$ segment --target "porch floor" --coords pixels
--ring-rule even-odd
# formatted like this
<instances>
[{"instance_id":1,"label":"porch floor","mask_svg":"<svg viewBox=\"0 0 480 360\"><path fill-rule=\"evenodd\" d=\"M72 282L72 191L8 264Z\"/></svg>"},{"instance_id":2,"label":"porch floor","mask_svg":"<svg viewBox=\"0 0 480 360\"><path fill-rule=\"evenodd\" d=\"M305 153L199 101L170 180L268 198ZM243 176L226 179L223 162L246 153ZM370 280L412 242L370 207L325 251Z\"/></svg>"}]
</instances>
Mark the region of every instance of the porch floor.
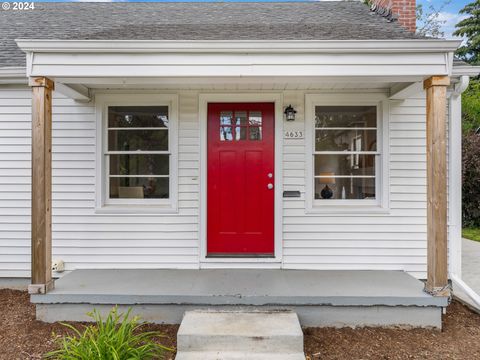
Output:
<instances>
[{"instance_id":1,"label":"porch floor","mask_svg":"<svg viewBox=\"0 0 480 360\"><path fill-rule=\"evenodd\" d=\"M241 270L237 269L193 270L105 270L75 270L56 281L54 290L45 295L32 295L31 299L33 303L50 304L67 304L71 303L96 304L121 304L125 305L142 304L213 305L283 305L374 306L398 306L443 307L448 305L448 299L444 297L433 297L423 292L423 283L405 272L397 271L314 271L292 270Z\"/></svg>"}]
</instances>

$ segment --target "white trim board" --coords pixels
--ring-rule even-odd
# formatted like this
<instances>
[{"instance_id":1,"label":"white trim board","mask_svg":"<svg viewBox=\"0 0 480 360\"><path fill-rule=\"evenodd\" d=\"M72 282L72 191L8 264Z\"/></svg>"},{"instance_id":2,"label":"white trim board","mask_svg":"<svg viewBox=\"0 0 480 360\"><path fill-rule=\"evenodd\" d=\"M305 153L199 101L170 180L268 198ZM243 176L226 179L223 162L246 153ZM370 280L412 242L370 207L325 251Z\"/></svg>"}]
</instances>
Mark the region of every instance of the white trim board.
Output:
<instances>
[{"instance_id":1,"label":"white trim board","mask_svg":"<svg viewBox=\"0 0 480 360\"><path fill-rule=\"evenodd\" d=\"M462 186L462 131L461 126L462 122L461 115L461 94L455 93L449 97L448 141L448 223L449 273L456 275L461 278L462 270Z\"/></svg>"},{"instance_id":2,"label":"white trim board","mask_svg":"<svg viewBox=\"0 0 480 360\"><path fill-rule=\"evenodd\" d=\"M338 51L353 52L357 51L382 52L386 51L395 52L421 51L426 52L454 52L461 44L461 40L416 39L412 40L302 40L66 40L44 39L15 39L16 43L25 52L76 52L80 51L101 52L134 52L161 51L165 52L182 50L186 52L221 52L226 50L235 51L247 51L274 52L290 50L294 52L304 51L321 52Z\"/></svg>"},{"instance_id":3,"label":"white trim board","mask_svg":"<svg viewBox=\"0 0 480 360\"><path fill-rule=\"evenodd\" d=\"M136 92L132 94L122 93L95 93L96 130L96 164L95 197L95 213L121 213L132 214L159 213L166 213L177 212L178 208L178 94L140 93ZM159 200L151 201L128 199L124 199L120 201L107 201L106 196L107 192L105 180L108 169L105 163L105 147L107 143L105 122L107 118L106 110L108 106L130 106L151 105L167 105L169 109L169 137L170 169L169 180L170 198L166 201Z\"/></svg>"},{"instance_id":4,"label":"white trim board","mask_svg":"<svg viewBox=\"0 0 480 360\"><path fill-rule=\"evenodd\" d=\"M341 77L364 76L415 76L450 75L452 71L453 53L460 44L460 41L445 40L367 41L229 41L137 41L115 40L110 41L88 40L17 40L17 44L27 55L27 76L70 77L82 78L93 77L125 78L134 77L143 78L177 76L181 77L258 76L336 76Z\"/></svg>"},{"instance_id":5,"label":"white trim board","mask_svg":"<svg viewBox=\"0 0 480 360\"><path fill-rule=\"evenodd\" d=\"M282 195L283 191L282 181L283 165L283 97L282 93L199 93L199 102L200 140L200 226L199 230L200 246L200 268L213 267L224 267L231 268L233 263L237 267L242 265L252 268L251 264L257 264L261 266L266 263L281 263L283 248L282 233L283 213L282 209L283 203ZM275 258L227 258L223 259L219 258L210 259L206 257L207 241L207 231L206 227L207 211L207 134L208 104L214 102L273 102L275 105L275 147L274 151L275 155L275 175L274 179L275 199L274 214L275 212L274 229L275 244L274 249Z\"/></svg>"},{"instance_id":6,"label":"white trim board","mask_svg":"<svg viewBox=\"0 0 480 360\"><path fill-rule=\"evenodd\" d=\"M361 213L366 211L379 214L389 212L389 162L390 158L389 151L389 103L387 99L387 95L383 93L371 93L367 94L349 93L344 93L340 98L337 94L315 93L306 93L305 98L305 157L306 161L305 170L305 202L306 206L305 209L307 213L350 215L353 213ZM315 112L314 107L317 105L343 105L347 106L358 105L373 105L377 107L377 145L381 157L381 161L376 161L376 189L377 199L373 200L344 200L322 201L320 206L315 204L321 201L314 201L314 166L313 162L314 138L315 136L314 125Z\"/></svg>"}]
</instances>

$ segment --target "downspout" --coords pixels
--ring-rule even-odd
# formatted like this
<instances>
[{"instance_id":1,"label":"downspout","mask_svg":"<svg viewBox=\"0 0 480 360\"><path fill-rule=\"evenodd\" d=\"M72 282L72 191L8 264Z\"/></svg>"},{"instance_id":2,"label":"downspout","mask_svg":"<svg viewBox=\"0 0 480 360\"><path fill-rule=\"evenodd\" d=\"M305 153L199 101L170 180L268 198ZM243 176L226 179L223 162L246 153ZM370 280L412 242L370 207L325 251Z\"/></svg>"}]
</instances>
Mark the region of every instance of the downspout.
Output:
<instances>
[{"instance_id":1,"label":"downspout","mask_svg":"<svg viewBox=\"0 0 480 360\"><path fill-rule=\"evenodd\" d=\"M461 268L462 260L462 191L461 187L462 179L462 143L461 94L467 89L469 82L469 76L463 75L459 78L459 82L455 84L449 100L449 152L448 156L449 164L449 217L448 222L450 258L449 265L450 278L454 286L454 291L456 286L468 296L476 307L480 310L480 296L462 280L462 272Z\"/></svg>"},{"instance_id":2,"label":"downspout","mask_svg":"<svg viewBox=\"0 0 480 360\"><path fill-rule=\"evenodd\" d=\"M480 296L470 287L459 277L453 274L450 274L450 277L453 284L453 291L455 294L455 287L457 287L468 296L477 310L480 310Z\"/></svg>"}]
</instances>

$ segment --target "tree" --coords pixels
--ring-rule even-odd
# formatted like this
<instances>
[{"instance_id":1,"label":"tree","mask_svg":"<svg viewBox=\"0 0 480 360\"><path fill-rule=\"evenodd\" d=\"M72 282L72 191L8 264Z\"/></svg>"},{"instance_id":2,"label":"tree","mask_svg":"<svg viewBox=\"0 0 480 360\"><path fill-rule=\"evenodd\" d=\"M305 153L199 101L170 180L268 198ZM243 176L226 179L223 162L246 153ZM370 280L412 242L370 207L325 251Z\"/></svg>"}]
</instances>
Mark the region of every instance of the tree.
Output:
<instances>
[{"instance_id":1,"label":"tree","mask_svg":"<svg viewBox=\"0 0 480 360\"><path fill-rule=\"evenodd\" d=\"M464 8L460 10L460 14L465 14L469 16L456 25L457 30L454 33L455 36L464 37L466 40L463 46L458 49L457 54L461 59L471 64L478 65L480 64L480 0L475 0L473 3L467 4Z\"/></svg>"},{"instance_id":2,"label":"tree","mask_svg":"<svg viewBox=\"0 0 480 360\"><path fill-rule=\"evenodd\" d=\"M480 129L480 81L477 79L472 79L467 89L462 95L462 128L464 134L472 133Z\"/></svg>"},{"instance_id":3,"label":"tree","mask_svg":"<svg viewBox=\"0 0 480 360\"><path fill-rule=\"evenodd\" d=\"M456 30L453 35L465 38L464 44L457 50L457 57L473 65L480 65L480 0L476 0L466 6L459 12L468 16L456 25ZM471 80L469 87L462 96L462 126L465 133L475 132L480 126L480 80L477 78Z\"/></svg>"},{"instance_id":4,"label":"tree","mask_svg":"<svg viewBox=\"0 0 480 360\"><path fill-rule=\"evenodd\" d=\"M421 36L424 36L436 38L440 38L444 37L444 33L441 29L446 22L446 21L441 19L441 13L443 10L452 0L445 0L437 5L430 3L426 8L421 4L416 5L416 16L417 28L416 33ZM370 7L376 2L373 0L363 0L364 3Z\"/></svg>"},{"instance_id":5,"label":"tree","mask_svg":"<svg viewBox=\"0 0 480 360\"><path fill-rule=\"evenodd\" d=\"M431 3L425 9L423 4L418 4L416 8L417 32L418 35L432 37L437 38L441 38L445 35L441 28L447 21L441 19L441 13L446 6L451 2L451 0L447 0L436 6Z\"/></svg>"},{"instance_id":6,"label":"tree","mask_svg":"<svg viewBox=\"0 0 480 360\"><path fill-rule=\"evenodd\" d=\"M480 186L478 185L480 182L480 136L473 133L463 135L462 160L462 181L463 225L466 227L480 227Z\"/></svg>"}]
</instances>

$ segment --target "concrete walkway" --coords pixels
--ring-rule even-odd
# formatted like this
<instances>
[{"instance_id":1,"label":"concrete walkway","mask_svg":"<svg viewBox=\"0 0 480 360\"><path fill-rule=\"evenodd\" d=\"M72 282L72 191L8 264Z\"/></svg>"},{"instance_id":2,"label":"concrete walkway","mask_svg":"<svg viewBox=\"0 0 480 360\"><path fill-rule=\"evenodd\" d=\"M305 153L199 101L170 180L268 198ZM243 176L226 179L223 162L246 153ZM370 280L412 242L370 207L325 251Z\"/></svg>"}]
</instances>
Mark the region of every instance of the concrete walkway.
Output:
<instances>
[{"instance_id":1,"label":"concrete walkway","mask_svg":"<svg viewBox=\"0 0 480 360\"><path fill-rule=\"evenodd\" d=\"M480 294L480 242L478 242L466 239L462 239L462 279L478 294Z\"/></svg>"}]
</instances>

